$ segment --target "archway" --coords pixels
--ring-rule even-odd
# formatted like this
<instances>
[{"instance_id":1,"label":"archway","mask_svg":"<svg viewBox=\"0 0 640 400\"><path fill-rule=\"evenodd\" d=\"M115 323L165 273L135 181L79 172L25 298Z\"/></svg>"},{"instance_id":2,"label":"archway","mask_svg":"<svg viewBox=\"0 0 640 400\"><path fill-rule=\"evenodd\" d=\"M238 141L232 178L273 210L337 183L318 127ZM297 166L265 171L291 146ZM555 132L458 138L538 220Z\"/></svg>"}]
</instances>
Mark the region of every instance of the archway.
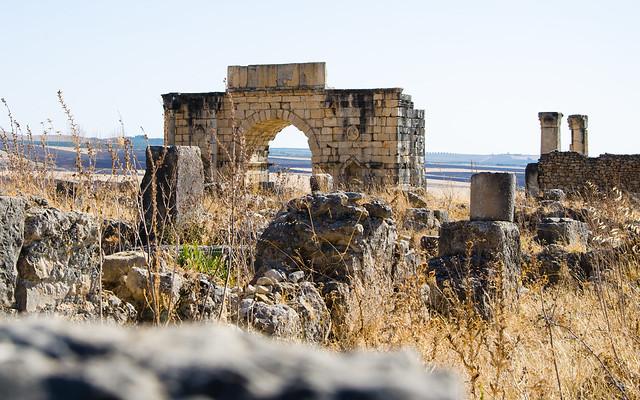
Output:
<instances>
[{"instance_id":1,"label":"archway","mask_svg":"<svg viewBox=\"0 0 640 400\"><path fill-rule=\"evenodd\" d=\"M248 118L241 126L241 130L244 134L248 159L247 172L247 179L250 183L265 186L269 186L269 154L270 142L275 139L277 135L287 127L291 127L302 133L307 139L307 147L311 154L311 160L312 170L317 171L320 151L314 130L302 119L290 111L282 110L270 110L266 111L257 112Z\"/></svg>"}]
</instances>

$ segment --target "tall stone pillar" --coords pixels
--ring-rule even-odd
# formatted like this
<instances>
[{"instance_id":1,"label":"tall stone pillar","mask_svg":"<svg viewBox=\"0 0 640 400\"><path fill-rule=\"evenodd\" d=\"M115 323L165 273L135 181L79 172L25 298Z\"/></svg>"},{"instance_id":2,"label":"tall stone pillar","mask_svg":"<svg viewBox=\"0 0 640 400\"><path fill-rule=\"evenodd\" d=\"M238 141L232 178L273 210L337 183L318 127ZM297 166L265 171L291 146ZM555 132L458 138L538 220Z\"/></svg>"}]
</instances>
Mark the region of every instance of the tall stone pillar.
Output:
<instances>
[{"instance_id":1,"label":"tall stone pillar","mask_svg":"<svg viewBox=\"0 0 640 400\"><path fill-rule=\"evenodd\" d=\"M572 141L570 146L570 150L576 152L585 156L588 156L588 115L570 115L568 118L568 123L571 131L571 135Z\"/></svg>"},{"instance_id":2,"label":"tall stone pillar","mask_svg":"<svg viewBox=\"0 0 640 400\"><path fill-rule=\"evenodd\" d=\"M561 151L561 123L563 114L559 112L539 112L538 115L541 127L541 155L556 151Z\"/></svg>"}]
</instances>

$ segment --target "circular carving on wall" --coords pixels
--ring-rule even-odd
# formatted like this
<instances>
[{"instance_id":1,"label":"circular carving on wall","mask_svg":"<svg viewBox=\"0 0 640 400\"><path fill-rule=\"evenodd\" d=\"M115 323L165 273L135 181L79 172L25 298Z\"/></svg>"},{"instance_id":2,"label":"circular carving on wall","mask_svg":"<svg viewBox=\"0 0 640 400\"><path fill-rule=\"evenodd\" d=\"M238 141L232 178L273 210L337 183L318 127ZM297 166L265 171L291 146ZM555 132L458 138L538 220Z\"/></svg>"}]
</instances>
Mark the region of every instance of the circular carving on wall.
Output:
<instances>
[{"instance_id":1,"label":"circular carving on wall","mask_svg":"<svg viewBox=\"0 0 640 400\"><path fill-rule=\"evenodd\" d=\"M360 134L358 129L355 125L351 125L347 128L346 135L349 140L355 140L359 138Z\"/></svg>"}]
</instances>

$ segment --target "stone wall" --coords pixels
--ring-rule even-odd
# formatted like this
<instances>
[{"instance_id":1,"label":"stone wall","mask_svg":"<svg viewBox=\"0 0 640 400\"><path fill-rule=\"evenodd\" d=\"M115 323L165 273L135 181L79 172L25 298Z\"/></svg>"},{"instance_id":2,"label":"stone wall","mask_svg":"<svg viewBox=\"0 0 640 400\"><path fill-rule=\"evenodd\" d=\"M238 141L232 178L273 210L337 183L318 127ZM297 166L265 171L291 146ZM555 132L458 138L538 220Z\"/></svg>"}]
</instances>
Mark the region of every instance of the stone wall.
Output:
<instances>
[{"instance_id":1,"label":"stone wall","mask_svg":"<svg viewBox=\"0 0 640 400\"><path fill-rule=\"evenodd\" d=\"M313 173L330 173L338 184L360 187L362 183L424 186L424 159L425 139L424 110L415 110L411 97L398 88L374 89L325 89L324 63L305 64L266 65L242 67L236 66L229 67L229 87L226 92L194 93L169 93L163 95L164 109L164 138L167 145L193 145L201 148L206 169L211 172L229 165L234 141L245 133L250 174L260 181L268 181L268 143L286 126L293 125L307 136L312 156Z\"/></svg>"},{"instance_id":2,"label":"stone wall","mask_svg":"<svg viewBox=\"0 0 640 400\"><path fill-rule=\"evenodd\" d=\"M582 189L588 181L603 189L615 187L632 192L640 193L640 155L621 155L605 154L594 158L586 157L575 152L552 152L541 156L538 165L538 183L541 190L556 189L562 189L569 192Z\"/></svg>"}]
</instances>

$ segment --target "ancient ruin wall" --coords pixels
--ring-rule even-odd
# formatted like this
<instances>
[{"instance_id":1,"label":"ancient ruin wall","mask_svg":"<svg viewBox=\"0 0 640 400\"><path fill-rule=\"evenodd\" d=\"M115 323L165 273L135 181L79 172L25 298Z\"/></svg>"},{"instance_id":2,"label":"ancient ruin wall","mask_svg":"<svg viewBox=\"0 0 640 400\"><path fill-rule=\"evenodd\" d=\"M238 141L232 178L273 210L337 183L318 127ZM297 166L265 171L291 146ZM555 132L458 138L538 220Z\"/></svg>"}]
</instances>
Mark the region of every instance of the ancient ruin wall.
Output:
<instances>
[{"instance_id":1,"label":"ancient ruin wall","mask_svg":"<svg viewBox=\"0 0 640 400\"><path fill-rule=\"evenodd\" d=\"M229 87L226 92L196 93L170 93L163 95L165 115L164 121L165 143L173 145L195 145L201 148L206 168L214 171L228 165L234 142L243 132L249 155L249 171L260 181L268 181L268 142L286 126L293 125L306 135L312 155L313 172L331 174L337 182L352 186L360 184L386 184L420 186L424 185L424 154L425 146L424 111L414 109L412 99L398 88L374 89L325 89L324 63L293 64L229 67L228 76Z\"/></svg>"},{"instance_id":2,"label":"ancient ruin wall","mask_svg":"<svg viewBox=\"0 0 640 400\"><path fill-rule=\"evenodd\" d=\"M603 189L617 187L627 191L640 193L640 155L620 155L606 154L593 158L586 157L576 152L552 152L541 156L538 165L538 183L541 190L558 188L567 191L581 190L589 182Z\"/></svg>"}]
</instances>

